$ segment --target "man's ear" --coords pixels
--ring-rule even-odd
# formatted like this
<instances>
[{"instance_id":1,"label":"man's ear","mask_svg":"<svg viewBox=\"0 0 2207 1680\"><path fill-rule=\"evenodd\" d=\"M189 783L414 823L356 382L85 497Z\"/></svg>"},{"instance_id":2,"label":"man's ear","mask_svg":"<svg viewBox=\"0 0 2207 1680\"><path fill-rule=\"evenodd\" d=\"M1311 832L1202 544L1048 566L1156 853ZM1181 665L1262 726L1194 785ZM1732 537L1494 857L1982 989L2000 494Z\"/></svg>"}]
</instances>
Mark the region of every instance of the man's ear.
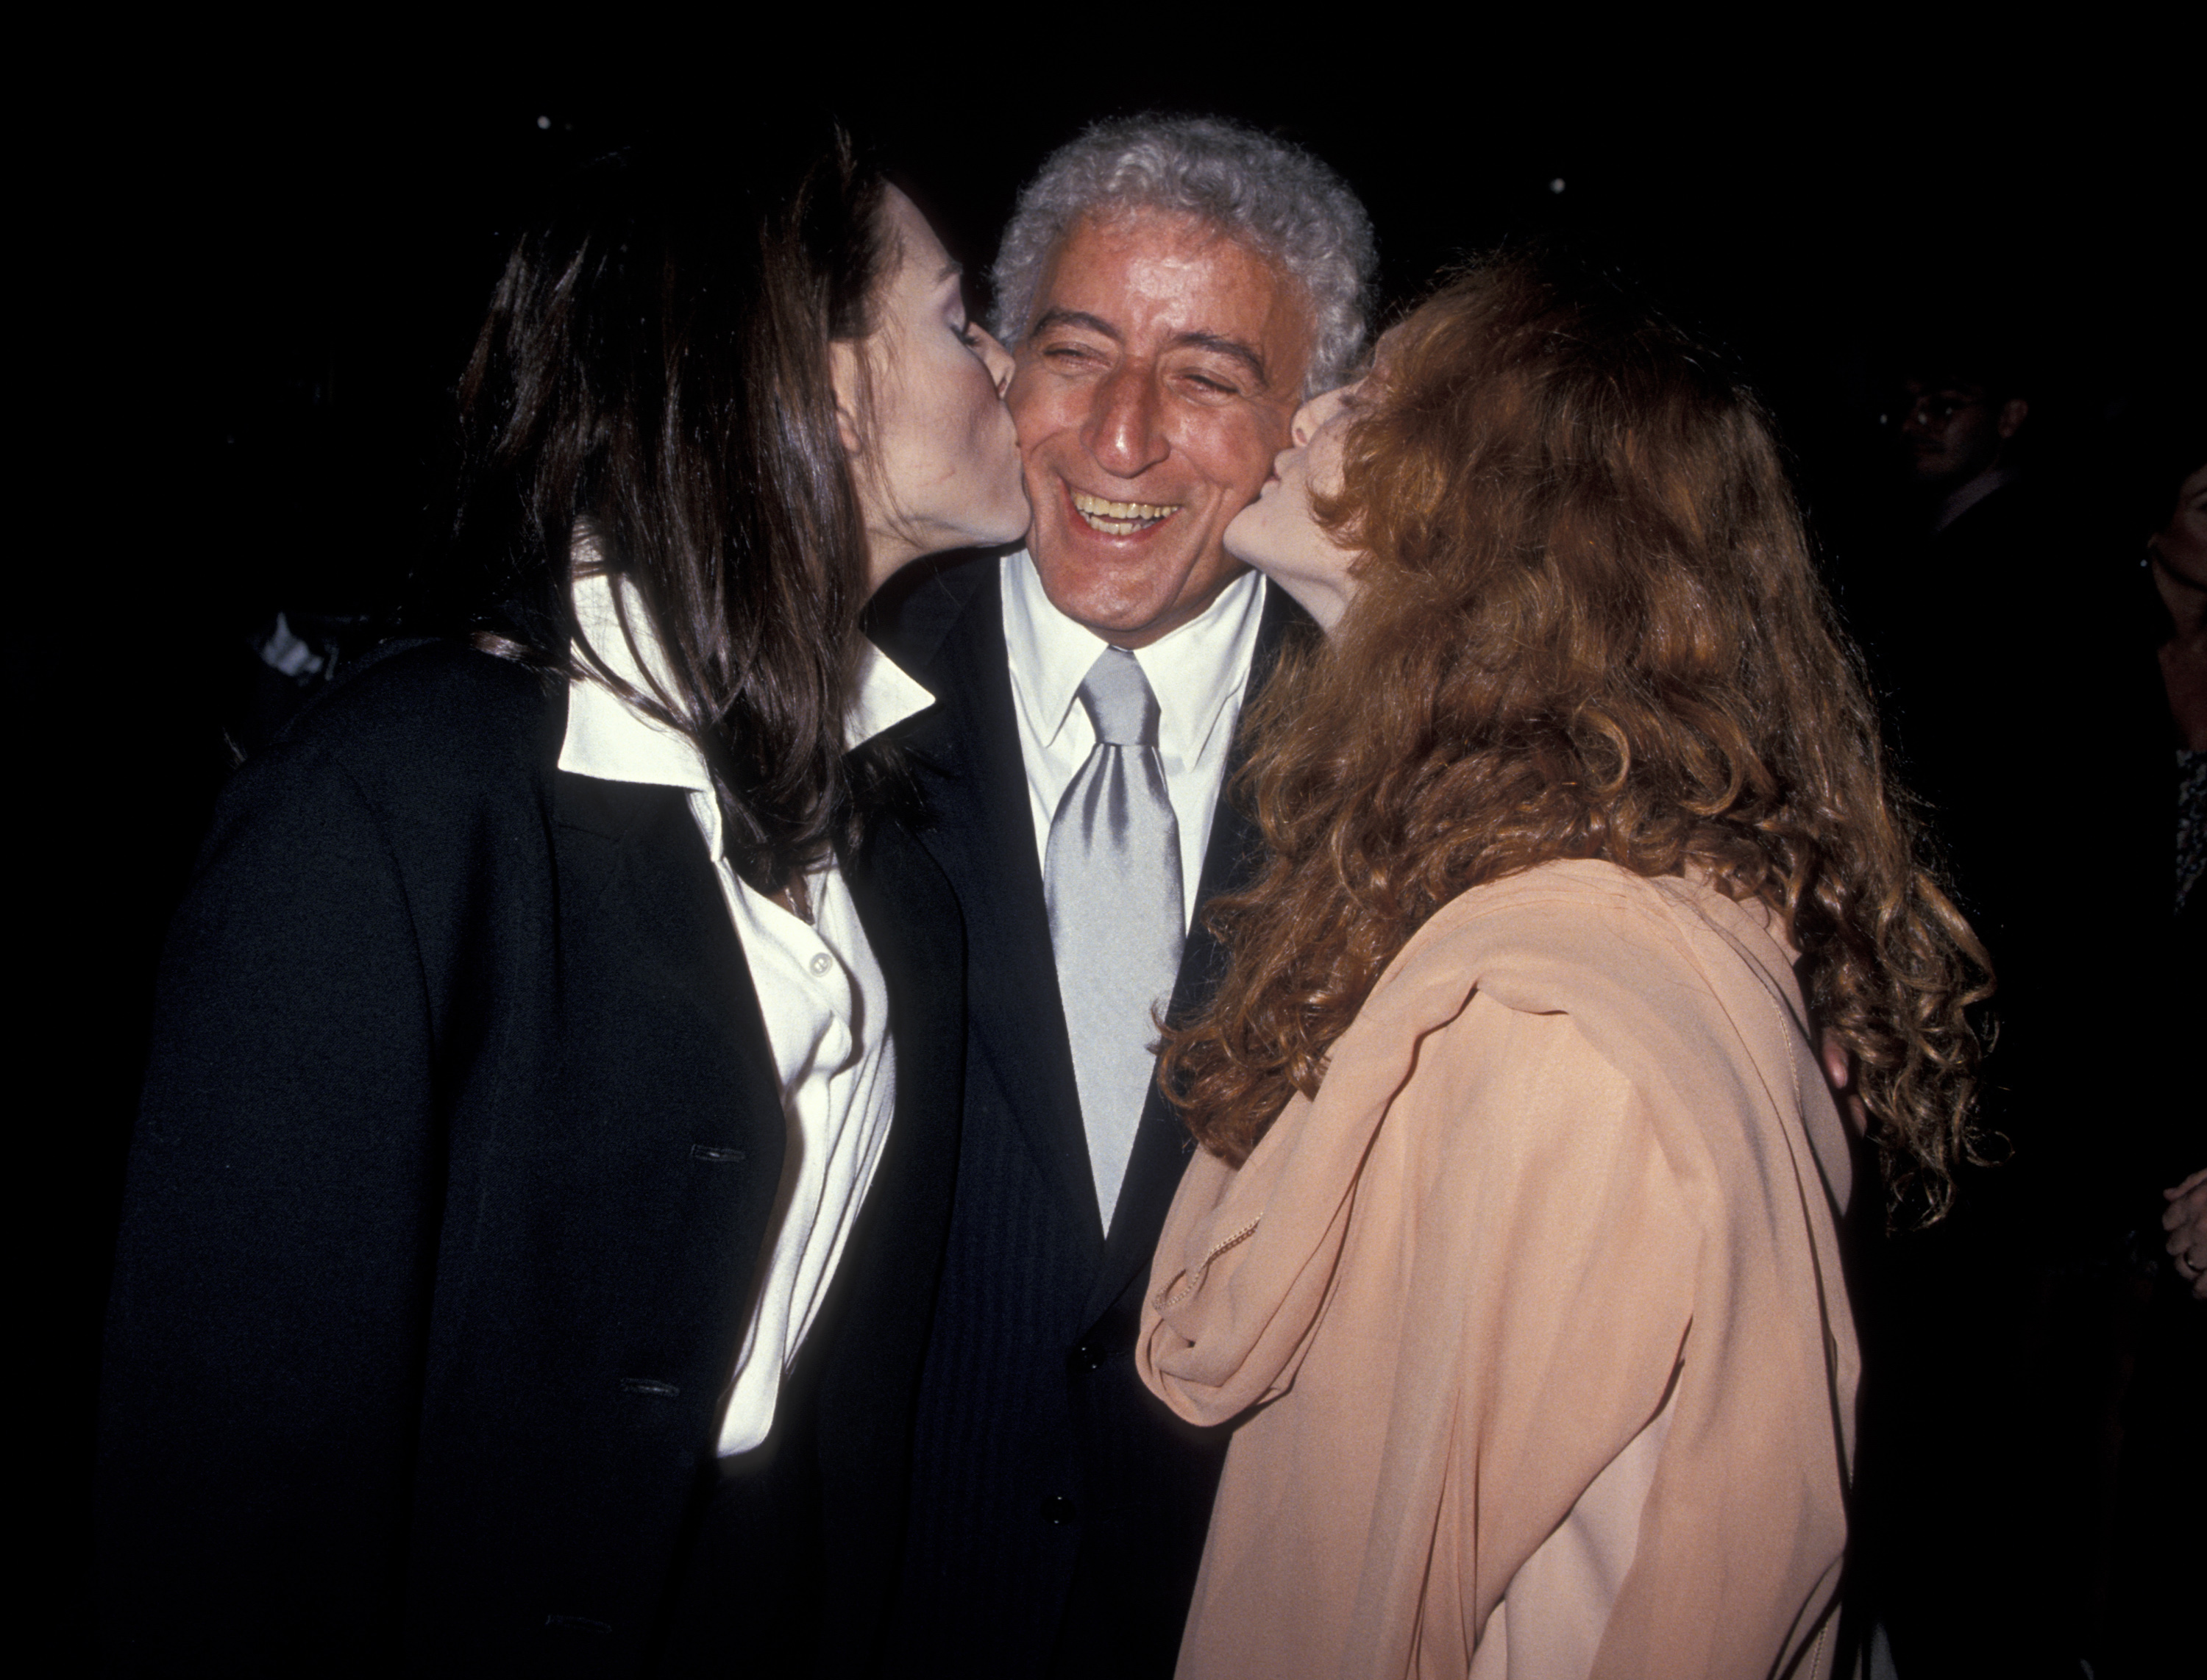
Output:
<instances>
[{"instance_id":1,"label":"man's ear","mask_svg":"<svg viewBox=\"0 0 2207 1680\"><path fill-rule=\"evenodd\" d=\"M864 443L858 417L862 410L861 393L864 388L864 372L859 340L834 340L829 343L831 381L835 398L839 436L847 455L855 459L863 453Z\"/></svg>"},{"instance_id":2,"label":"man's ear","mask_svg":"<svg viewBox=\"0 0 2207 1680\"><path fill-rule=\"evenodd\" d=\"M2025 398L2012 398L2002 403L1996 421L1997 433L2004 440L2013 438L2026 421L2030 405Z\"/></svg>"}]
</instances>

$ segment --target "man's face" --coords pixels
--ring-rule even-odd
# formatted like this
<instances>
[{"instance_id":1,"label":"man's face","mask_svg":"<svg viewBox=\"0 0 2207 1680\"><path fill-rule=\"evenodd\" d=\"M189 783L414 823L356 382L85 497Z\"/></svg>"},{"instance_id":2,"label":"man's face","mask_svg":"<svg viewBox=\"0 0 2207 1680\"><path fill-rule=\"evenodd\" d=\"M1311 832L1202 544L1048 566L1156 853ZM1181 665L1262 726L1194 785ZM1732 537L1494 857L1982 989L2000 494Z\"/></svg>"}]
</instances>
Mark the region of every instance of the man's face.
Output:
<instances>
[{"instance_id":1,"label":"man's face","mask_svg":"<svg viewBox=\"0 0 2207 1680\"><path fill-rule=\"evenodd\" d=\"M1998 460L2006 441L2019 429L2028 409L2019 398L2002 402L1990 398L1981 386L1912 379L1905 382L1904 408L1899 427L1900 445L1909 470L1917 482L1928 485L1959 484L1977 475Z\"/></svg>"},{"instance_id":2,"label":"man's face","mask_svg":"<svg viewBox=\"0 0 2207 1680\"><path fill-rule=\"evenodd\" d=\"M1028 542L1046 594L1062 612L1119 646L1139 649L1199 614L1242 568L1223 547L1224 528L1267 480L1274 455L1287 444L1312 348L1312 313L1301 287L1270 261L1191 217L1139 211L1076 224L1044 276L1008 393L1035 518Z\"/></svg>"}]
</instances>

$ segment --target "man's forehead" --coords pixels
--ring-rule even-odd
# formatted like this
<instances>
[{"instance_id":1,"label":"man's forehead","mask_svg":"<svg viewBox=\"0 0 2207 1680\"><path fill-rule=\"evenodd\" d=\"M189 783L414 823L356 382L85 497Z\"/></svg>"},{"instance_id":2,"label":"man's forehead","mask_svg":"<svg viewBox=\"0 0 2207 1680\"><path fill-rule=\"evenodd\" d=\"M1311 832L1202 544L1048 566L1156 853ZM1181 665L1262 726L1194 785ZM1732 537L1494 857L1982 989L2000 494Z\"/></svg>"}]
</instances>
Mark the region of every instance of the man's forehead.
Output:
<instances>
[{"instance_id":1,"label":"man's forehead","mask_svg":"<svg viewBox=\"0 0 2207 1680\"><path fill-rule=\"evenodd\" d=\"M1119 336L1159 328L1176 333L1264 332L1273 338L1309 336L1310 310L1301 289L1279 264L1225 230L1191 215L1145 207L1080 218L1056 248L1034 303L1036 321L1052 313L1076 313L1107 325Z\"/></svg>"},{"instance_id":2,"label":"man's forehead","mask_svg":"<svg viewBox=\"0 0 2207 1680\"><path fill-rule=\"evenodd\" d=\"M1150 251L1196 256L1222 254L1227 258L1252 257L1269 266L1271 262L1247 240L1220 224L1193 212L1138 204L1091 210L1075 217L1057 244L1060 252L1075 242L1123 244Z\"/></svg>"}]
</instances>

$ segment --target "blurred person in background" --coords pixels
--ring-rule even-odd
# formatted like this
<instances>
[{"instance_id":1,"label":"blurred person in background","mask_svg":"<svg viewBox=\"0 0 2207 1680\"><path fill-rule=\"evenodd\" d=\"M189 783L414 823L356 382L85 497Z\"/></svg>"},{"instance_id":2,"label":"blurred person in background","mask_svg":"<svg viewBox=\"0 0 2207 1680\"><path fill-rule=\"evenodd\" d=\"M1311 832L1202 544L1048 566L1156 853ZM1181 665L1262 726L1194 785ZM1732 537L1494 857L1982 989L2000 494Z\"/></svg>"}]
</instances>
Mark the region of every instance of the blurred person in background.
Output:
<instances>
[{"instance_id":1,"label":"blurred person in background","mask_svg":"<svg viewBox=\"0 0 2207 1680\"><path fill-rule=\"evenodd\" d=\"M2016 445L2031 410L2014 376L1996 365L1975 369L1965 361L1954 368L1918 369L1904 377L1896 433L1911 480L1928 501L1930 529L1941 533L1977 505L2019 481Z\"/></svg>"},{"instance_id":2,"label":"blurred person in background","mask_svg":"<svg viewBox=\"0 0 2207 1680\"><path fill-rule=\"evenodd\" d=\"M2185 1019L2172 907L2171 763L2165 686L2138 633L2137 527L2122 535L2078 426L2061 430L2058 381L2033 360L1989 292L1969 309L1929 314L1903 338L1890 419L1900 517L1840 559L1841 597L1868 655L1903 778L1914 788L1998 977L1983 1110L1998 1164L1961 1170L1955 1216L1941 1228L1875 1244L1863 1275L1863 1443L1857 1582L1888 1630L1901 1671L1959 1671L1982 1663L2015 1674L2073 1675L2109 1627L2111 1512L2125 1383L2168 1203L2157 1193L2183 1175L2166 1148L2187 1100L2180 1049ZM1932 1430L1926 1420L1962 1417L1968 1429Z\"/></svg>"},{"instance_id":3,"label":"blurred person in background","mask_svg":"<svg viewBox=\"0 0 2207 1680\"><path fill-rule=\"evenodd\" d=\"M2118 1679L2177 1672L2199 1656L2197 1601L2207 1562L2199 1514L2207 1510L2207 1116L2195 1070L2176 1091L2149 1178L2162 1185L2157 1275L2135 1347L2135 1366L2123 1406L2107 1639L2098 1671ZM2175 795L2163 809L2174 816L2175 945L2169 968L2178 1043L2171 1053L2197 1063L2191 1039L2207 1015L2207 427L2189 392L2173 400L2144 404L2126 430L2118 474L2136 487L2123 501L2126 536L2148 532L2135 571L2143 633L2136 640L2157 667L2168 708L2157 725Z\"/></svg>"}]
</instances>

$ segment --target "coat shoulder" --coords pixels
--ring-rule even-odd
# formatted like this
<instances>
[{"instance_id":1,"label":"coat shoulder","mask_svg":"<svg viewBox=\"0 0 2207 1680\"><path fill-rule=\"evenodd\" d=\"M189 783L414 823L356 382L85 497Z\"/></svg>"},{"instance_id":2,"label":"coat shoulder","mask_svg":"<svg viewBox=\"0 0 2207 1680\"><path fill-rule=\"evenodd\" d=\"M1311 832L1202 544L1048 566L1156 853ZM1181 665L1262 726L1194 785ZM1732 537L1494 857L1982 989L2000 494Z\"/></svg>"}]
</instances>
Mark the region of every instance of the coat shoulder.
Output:
<instances>
[{"instance_id":1,"label":"coat shoulder","mask_svg":"<svg viewBox=\"0 0 2207 1680\"><path fill-rule=\"evenodd\" d=\"M1600 972L1623 960L1660 964L1677 958L1674 919L1653 884L1606 861L1554 862L1471 888L1445 904L1411 937L1390 969L1390 982L1456 975L1473 982L1523 969L1540 969L1561 978L1576 972Z\"/></svg>"},{"instance_id":2,"label":"coat shoulder","mask_svg":"<svg viewBox=\"0 0 2207 1680\"><path fill-rule=\"evenodd\" d=\"M515 793L545 784L557 762L565 724L565 685L559 679L454 643L434 642L393 649L372 658L300 715L267 752L250 762L239 774L241 785L278 787L340 773L374 805L449 811L458 803L477 804L493 789Z\"/></svg>"},{"instance_id":3,"label":"coat shoulder","mask_svg":"<svg viewBox=\"0 0 2207 1680\"><path fill-rule=\"evenodd\" d=\"M1788 967L1792 959L1774 917L1760 904L1738 905L1704 884L1680 877L1643 877L1606 860L1556 860L1473 888L1444 905L1406 945L1395 966L1400 972L1448 970L1490 975L1528 967L1595 977L1633 969L1684 976L1707 968L1706 946L1714 939L1737 948L1737 954L1766 966Z\"/></svg>"},{"instance_id":4,"label":"coat shoulder","mask_svg":"<svg viewBox=\"0 0 2207 1680\"><path fill-rule=\"evenodd\" d=\"M1803 1008L1781 931L1767 925L1759 906L1736 905L1708 888L1680 878L1648 879L1603 861L1558 861L1473 888L1443 907L1411 940L1375 988L1354 1031L1412 1038L1454 1021L1474 991L1521 1013L1572 1015L1620 1070L1642 1072L1683 1060L1730 1059L1712 1047L1745 1037L1768 1059L1782 1063L1802 1030Z\"/></svg>"}]
</instances>

